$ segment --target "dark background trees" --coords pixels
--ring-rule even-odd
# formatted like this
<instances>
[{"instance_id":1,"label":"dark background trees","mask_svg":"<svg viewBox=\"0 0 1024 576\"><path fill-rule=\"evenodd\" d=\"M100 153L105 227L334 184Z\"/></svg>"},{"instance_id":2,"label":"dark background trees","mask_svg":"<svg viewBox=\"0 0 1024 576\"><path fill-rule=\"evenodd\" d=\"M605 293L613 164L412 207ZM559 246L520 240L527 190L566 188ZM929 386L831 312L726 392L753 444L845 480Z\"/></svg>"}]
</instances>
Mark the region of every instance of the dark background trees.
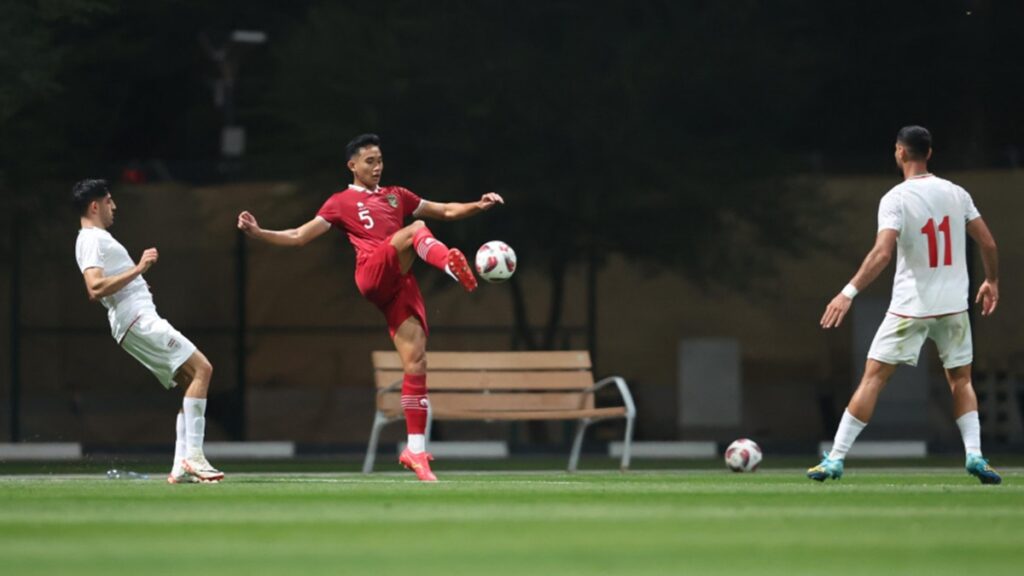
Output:
<instances>
[{"instance_id":1,"label":"dark background trees","mask_svg":"<svg viewBox=\"0 0 1024 576\"><path fill-rule=\"evenodd\" d=\"M565 274L576 266L598 267L613 253L709 282L737 284L771 268L773 253L798 254L820 242L826 211L812 177L829 171L888 170L892 136L903 123L923 123L934 130L944 167L1012 165L1018 163L1023 117L1016 101L1024 76L1014 28L1022 13L1018 3L949 2L923 10L918 3L708 2L389 2L385 4L254 0L243 5L194 1L15 0L0 7L0 188L22 219L50 216L73 180L87 174L119 178L125 167L142 166L150 178L194 180L296 179L318 194L345 183L341 148L352 135L371 130L384 136L390 182L402 182L430 198L467 200L493 188L511 199L499 217L441 230L458 243L500 237L510 242L530 268L551 278L548 326L537 334L526 329L528 299L513 285L522 344L529 347L552 347L560 324ZM220 47L232 29L263 29L270 42L247 50L238 60L235 121L248 129L247 155L226 167L218 148L223 116L212 95L218 71L199 39Z\"/></svg>"}]
</instances>

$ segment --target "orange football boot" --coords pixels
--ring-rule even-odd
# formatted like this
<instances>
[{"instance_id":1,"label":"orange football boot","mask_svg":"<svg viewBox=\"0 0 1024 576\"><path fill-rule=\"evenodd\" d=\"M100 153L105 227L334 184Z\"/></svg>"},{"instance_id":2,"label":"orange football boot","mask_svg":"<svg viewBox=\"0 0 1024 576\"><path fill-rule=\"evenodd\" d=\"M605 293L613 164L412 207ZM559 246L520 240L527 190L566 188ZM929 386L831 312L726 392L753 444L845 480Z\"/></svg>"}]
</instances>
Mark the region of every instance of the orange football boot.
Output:
<instances>
[{"instance_id":1,"label":"orange football boot","mask_svg":"<svg viewBox=\"0 0 1024 576\"><path fill-rule=\"evenodd\" d=\"M428 452L423 452L418 454L412 453L407 447L401 454L399 458L399 463L416 474L419 480L425 482L437 482L437 478L431 471L429 463L434 457Z\"/></svg>"},{"instance_id":2,"label":"orange football boot","mask_svg":"<svg viewBox=\"0 0 1024 576\"><path fill-rule=\"evenodd\" d=\"M460 250L453 248L448 250L448 268L468 293L477 289L478 283L466 258Z\"/></svg>"}]
</instances>

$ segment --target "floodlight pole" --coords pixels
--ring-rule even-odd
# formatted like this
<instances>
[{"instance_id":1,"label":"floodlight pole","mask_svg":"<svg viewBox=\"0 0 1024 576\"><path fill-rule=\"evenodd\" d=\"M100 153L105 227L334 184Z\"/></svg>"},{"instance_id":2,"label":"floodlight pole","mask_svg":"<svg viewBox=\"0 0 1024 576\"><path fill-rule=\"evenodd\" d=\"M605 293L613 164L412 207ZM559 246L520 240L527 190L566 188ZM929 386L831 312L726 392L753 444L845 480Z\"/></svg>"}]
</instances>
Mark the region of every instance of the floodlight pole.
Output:
<instances>
[{"instance_id":1,"label":"floodlight pole","mask_svg":"<svg viewBox=\"0 0 1024 576\"><path fill-rule=\"evenodd\" d=\"M214 87L214 103L222 110L221 151L221 171L224 176L231 171L228 161L244 154L244 133L235 123L234 89L240 57L238 47L264 44L267 40L267 33L255 30L233 30L219 47L215 47L204 33L199 40L220 73ZM245 440L247 433L246 402L247 375L246 371L247 349L247 239L239 229L236 233L236 314L235 347L236 386L234 399L235 409L234 421L235 425L234 435L237 440Z\"/></svg>"}]
</instances>

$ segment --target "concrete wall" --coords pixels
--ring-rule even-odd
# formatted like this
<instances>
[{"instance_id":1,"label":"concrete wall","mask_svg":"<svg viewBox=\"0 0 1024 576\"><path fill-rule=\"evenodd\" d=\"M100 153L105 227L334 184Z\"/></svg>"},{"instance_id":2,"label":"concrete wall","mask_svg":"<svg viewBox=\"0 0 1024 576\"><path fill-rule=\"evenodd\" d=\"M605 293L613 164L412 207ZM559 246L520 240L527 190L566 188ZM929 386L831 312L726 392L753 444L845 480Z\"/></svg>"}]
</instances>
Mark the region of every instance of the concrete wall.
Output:
<instances>
[{"instance_id":1,"label":"concrete wall","mask_svg":"<svg viewBox=\"0 0 1024 576\"><path fill-rule=\"evenodd\" d=\"M851 276L874 240L877 201L897 180L896 176L831 178L823 190L841 205L826 231L839 247L798 261L780 260L780 276L756 282L749 293L717 287L705 290L671 273L651 274L616 258L599 274L598 367L601 374L618 373L631 381L640 411L638 435L649 440L714 436L714 431L677 429L678 343L687 338L737 338L742 352L743 406L740 432L767 441L808 441L828 437L852 389L851 328L825 333L816 324L826 303ZM373 396L369 353L391 345L379 313L359 297L353 282L353 254L346 240L333 232L299 251L249 244L246 434L250 440L288 439L303 442L358 444L366 440L372 416ZM170 442L180 393L166 391L110 339L102 307L87 301L73 254L77 222L62 219L35 229L25 254L23 322L28 326L22 337L23 436L30 439L145 444ZM215 365L209 435L214 439L230 437L235 386L236 248L235 216L240 209L252 209L264 226L283 229L310 219L326 195L301 194L289 184L270 184L191 189L173 185L117 189L118 220L112 231L134 256L150 245L161 249L161 261L147 274L159 311L207 353ZM1019 292L1024 230L1014 222L1024 207L1022 172L974 172L944 175L968 187L1001 245L1003 299L997 316L975 323L976 364L991 369L1022 364ZM426 296L433 349L508 349L511 345L512 312L508 286L486 286L468 296L422 264L416 268ZM530 295L531 322L543 324L548 295L544 278L521 261L519 273ZM574 269L568 277L565 324L585 324L584 271ZM926 367L933 385L933 434L940 439L951 434L937 365ZM522 427L451 425L439 430L455 438L523 436ZM6 273L0 291L0 319L4 320L1 391L8 389ZM891 269L865 292L871 297L888 298ZM609 439L619 433L613 424L595 432ZM561 439L562 428L547 426L550 438ZM384 440L400 438L401 426L395 425ZM584 347L580 337L569 344Z\"/></svg>"},{"instance_id":2,"label":"concrete wall","mask_svg":"<svg viewBox=\"0 0 1024 576\"><path fill-rule=\"evenodd\" d=\"M637 389L640 429L645 436L657 438L689 437L688 430L676 431L670 414L675 414L676 345L683 338L738 337L743 354L745 434L766 440L811 440L830 437L852 390L852 374L860 367L851 365L852 326L825 333L817 325L826 304L851 277L875 239L877 202L898 180L896 176L830 178L823 190L841 205L827 233L837 242L837 250L821 251L799 261L781 260L779 277L758 282L749 294L724 289L702 290L689 281L667 273L649 279L623 261L616 261L601 275L600 358L603 366L629 377ZM1024 283L1024 229L1015 222L1024 211L1024 172L997 171L941 174L969 189L1000 246L1002 299L996 316L975 320L974 329L976 367L989 370L1004 368L1022 371L1024 356L1020 347L1024 304L1019 287ZM929 372L932 383L933 437L945 438L957 433L949 418L950 403L937 362L917 368ZM864 292L866 296L888 299L891 291L892 267ZM981 259L977 259L975 278L981 278ZM611 295L628 294L628 306L622 305L623 299Z\"/></svg>"}]
</instances>

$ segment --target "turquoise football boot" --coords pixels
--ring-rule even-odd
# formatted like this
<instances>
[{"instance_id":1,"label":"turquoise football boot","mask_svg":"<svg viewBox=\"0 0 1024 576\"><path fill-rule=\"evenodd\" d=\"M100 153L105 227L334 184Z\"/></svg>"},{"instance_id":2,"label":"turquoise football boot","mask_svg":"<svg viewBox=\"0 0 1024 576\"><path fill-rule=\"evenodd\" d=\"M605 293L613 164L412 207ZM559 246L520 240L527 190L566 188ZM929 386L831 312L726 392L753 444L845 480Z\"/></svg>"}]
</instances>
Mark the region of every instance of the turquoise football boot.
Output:
<instances>
[{"instance_id":1,"label":"turquoise football boot","mask_svg":"<svg viewBox=\"0 0 1024 576\"><path fill-rule=\"evenodd\" d=\"M978 478L982 484L1000 484L1002 480L1001 476L991 467L986 459L977 454L968 454L966 460L966 470L969 474Z\"/></svg>"},{"instance_id":2,"label":"turquoise football boot","mask_svg":"<svg viewBox=\"0 0 1024 576\"><path fill-rule=\"evenodd\" d=\"M817 465L807 470L807 477L817 481L822 482L830 478L837 480L842 477L844 470L844 463L842 459L837 459L833 460L828 457L828 453L824 453L822 461Z\"/></svg>"}]
</instances>

